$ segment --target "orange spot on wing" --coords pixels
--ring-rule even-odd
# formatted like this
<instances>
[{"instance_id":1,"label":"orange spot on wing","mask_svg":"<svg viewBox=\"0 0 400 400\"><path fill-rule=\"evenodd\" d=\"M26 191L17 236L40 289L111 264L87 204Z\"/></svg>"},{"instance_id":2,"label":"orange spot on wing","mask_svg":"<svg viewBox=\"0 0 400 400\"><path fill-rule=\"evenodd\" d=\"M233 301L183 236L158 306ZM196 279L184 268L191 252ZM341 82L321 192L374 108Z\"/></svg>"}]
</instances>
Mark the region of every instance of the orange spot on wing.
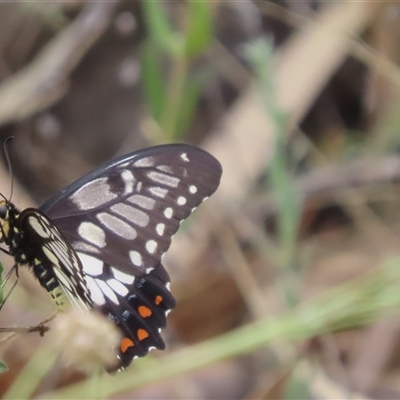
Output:
<instances>
[{"instance_id":1,"label":"orange spot on wing","mask_svg":"<svg viewBox=\"0 0 400 400\"><path fill-rule=\"evenodd\" d=\"M128 349L129 348L134 346L134 343L130 338L126 337L121 341L120 345L120 349L122 353L125 353Z\"/></svg>"},{"instance_id":2,"label":"orange spot on wing","mask_svg":"<svg viewBox=\"0 0 400 400\"><path fill-rule=\"evenodd\" d=\"M141 317L144 318L150 317L152 314L152 310L147 307L142 305L138 307L138 311Z\"/></svg>"},{"instance_id":3,"label":"orange spot on wing","mask_svg":"<svg viewBox=\"0 0 400 400\"><path fill-rule=\"evenodd\" d=\"M138 329L137 334L138 339L141 341L149 337L149 333L144 329Z\"/></svg>"},{"instance_id":4,"label":"orange spot on wing","mask_svg":"<svg viewBox=\"0 0 400 400\"><path fill-rule=\"evenodd\" d=\"M155 299L155 304L158 305L163 301L163 297L159 295L157 295Z\"/></svg>"}]
</instances>

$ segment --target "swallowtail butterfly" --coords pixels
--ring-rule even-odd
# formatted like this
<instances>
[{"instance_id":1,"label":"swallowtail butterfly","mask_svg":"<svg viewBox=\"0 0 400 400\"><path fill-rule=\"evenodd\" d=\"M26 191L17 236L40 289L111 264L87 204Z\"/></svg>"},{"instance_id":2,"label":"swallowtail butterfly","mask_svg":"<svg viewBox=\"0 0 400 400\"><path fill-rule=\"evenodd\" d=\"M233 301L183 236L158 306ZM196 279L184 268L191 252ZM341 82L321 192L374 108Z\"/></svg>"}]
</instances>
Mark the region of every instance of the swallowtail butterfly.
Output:
<instances>
[{"instance_id":1,"label":"swallowtail butterfly","mask_svg":"<svg viewBox=\"0 0 400 400\"><path fill-rule=\"evenodd\" d=\"M19 212L11 202L6 200L0 202L0 227L2 235L1 241L7 245L9 254L13 256L17 267L25 265L30 266L41 284L48 292L59 310L64 310L68 303L83 310L98 309L118 326L123 335L117 354L118 361L115 369L122 369L129 365L133 358L146 355L151 348L165 349L165 345L159 331L166 326L166 314L177 305L169 289L169 277L161 262L162 255L168 250L172 238L179 226L201 202L214 193L218 187L222 173L221 165L215 158L203 150L183 144L174 144L148 148L123 156L104 165L68 186L38 209L29 208Z\"/></svg>"}]
</instances>

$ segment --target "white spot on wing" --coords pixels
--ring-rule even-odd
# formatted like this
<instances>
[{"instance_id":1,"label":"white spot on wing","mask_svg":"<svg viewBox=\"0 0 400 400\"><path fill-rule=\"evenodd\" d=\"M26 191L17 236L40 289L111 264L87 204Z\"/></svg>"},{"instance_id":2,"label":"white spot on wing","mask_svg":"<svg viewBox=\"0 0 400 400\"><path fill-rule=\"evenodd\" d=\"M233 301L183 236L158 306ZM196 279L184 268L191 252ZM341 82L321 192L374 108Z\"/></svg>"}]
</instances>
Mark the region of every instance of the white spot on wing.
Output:
<instances>
[{"instance_id":1,"label":"white spot on wing","mask_svg":"<svg viewBox=\"0 0 400 400\"><path fill-rule=\"evenodd\" d=\"M173 174L173 170L171 166L165 165L158 165L156 168L161 171L168 173Z\"/></svg>"},{"instance_id":2,"label":"white spot on wing","mask_svg":"<svg viewBox=\"0 0 400 400\"><path fill-rule=\"evenodd\" d=\"M137 233L135 229L130 225L119 218L115 216L105 212L96 214L97 219L109 230L115 234L128 240L132 240L137 237ZM113 209L114 206L110 208Z\"/></svg>"},{"instance_id":3,"label":"white spot on wing","mask_svg":"<svg viewBox=\"0 0 400 400\"><path fill-rule=\"evenodd\" d=\"M197 187L194 185L190 185L189 188L190 193L195 194L197 191Z\"/></svg>"},{"instance_id":4,"label":"white spot on wing","mask_svg":"<svg viewBox=\"0 0 400 400\"><path fill-rule=\"evenodd\" d=\"M85 242L79 240L77 241L72 242L72 246L75 251L77 251L95 253L99 254L100 252L101 251L97 248Z\"/></svg>"},{"instance_id":5,"label":"white spot on wing","mask_svg":"<svg viewBox=\"0 0 400 400\"><path fill-rule=\"evenodd\" d=\"M161 198L165 198L168 193L168 189L159 187L150 187L149 190L153 195Z\"/></svg>"},{"instance_id":6,"label":"white spot on wing","mask_svg":"<svg viewBox=\"0 0 400 400\"><path fill-rule=\"evenodd\" d=\"M130 251L129 254L130 259L132 263L136 266L141 267L142 265L142 257L140 253L136 251Z\"/></svg>"},{"instance_id":7,"label":"white spot on wing","mask_svg":"<svg viewBox=\"0 0 400 400\"><path fill-rule=\"evenodd\" d=\"M149 253L154 254L157 248L157 242L153 240L148 240L145 245L146 249Z\"/></svg>"},{"instance_id":8,"label":"white spot on wing","mask_svg":"<svg viewBox=\"0 0 400 400\"><path fill-rule=\"evenodd\" d=\"M147 226L149 222L149 217L147 213L132 206L122 203L112 205L111 210L114 212L124 217L133 223L142 227Z\"/></svg>"},{"instance_id":9,"label":"white spot on wing","mask_svg":"<svg viewBox=\"0 0 400 400\"><path fill-rule=\"evenodd\" d=\"M126 169L121 172L121 177L125 184L125 188L124 192L125 194L132 193L133 191L135 179L133 173L129 170Z\"/></svg>"},{"instance_id":10,"label":"white spot on wing","mask_svg":"<svg viewBox=\"0 0 400 400\"><path fill-rule=\"evenodd\" d=\"M39 222L38 218L34 216L30 216L28 219L30 225L35 231L38 235L44 238L48 238L50 236L50 232L49 231L44 225Z\"/></svg>"},{"instance_id":11,"label":"white spot on wing","mask_svg":"<svg viewBox=\"0 0 400 400\"><path fill-rule=\"evenodd\" d=\"M93 209L113 200L117 197L116 193L111 192L110 187L107 182L107 177L102 177L87 183L81 187L68 198L81 210L88 210Z\"/></svg>"},{"instance_id":12,"label":"white spot on wing","mask_svg":"<svg viewBox=\"0 0 400 400\"><path fill-rule=\"evenodd\" d=\"M187 201L185 197L183 196L179 196L181 197L178 197L177 201L178 205L182 205L186 204Z\"/></svg>"},{"instance_id":13,"label":"white spot on wing","mask_svg":"<svg viewBox=\"0 0 400 400\"><path fill-rule=\"evenodd\" d=\"M101 306L105 304L105 299L103 294L96 282L93 278L89 276L85 276L86 283L88 288L89 288L92 300L96 305Z\"/></svg>"},{"instance_id":14,"label":"white spot on wing","mask_svg":"<svg viewBox=\"0 0 400 400\"><path fill-rule=\"evenodd\" d=\"M137 194L136 194L127 198L127 200L131 203L138 205L143 208L150 210L154 209L155 204L155 200L149 197Z\"/></svg>"},{"instance_id":15,"label":"white spot on wing","mask_svg":"<svg viewBox=\"0 0 400 400\"><path fill-rule=\"evenodd\" d=\"M100 260L95 257L92 256L84 253L78 252L77 253L77 254L81 261L84 273L89 275L92 276L97 276L102 274L103 272L103 261Z\"/></svg>"},{"instance_id":16,"label":"white spot on wing","mask_svg":"<svg viewBox=\"0 0 400 400\"><path fill-rule=\"evenodd\" d=\"M134 163L135 166L140 167L150 167L154 165L154 158L150 156L151 157L146 157L139 160Z\"/></svg>"},{"instance_id":17,"label":"white spot on wing","mask_svg":"<svg viewBox=\"0 0 400 400\"><path fill-rule=\"evenodd\" d=\"M189 162L189 157L188 159L187 153L181 153L181 154L180 156L183 161L188 162Z\"/></svg>"},{"instance_id":18,"label":"white spot on wing","mask_svg":"<svg viewBox=\"0 0 400 400\"><path fill-rule=\"evenodd\" d=\"M163 184L167 186L173 187L177 187L179 185L180 179L174 176L168 175L160 172L154 171L148 171L147 174L148 178L154 181L155 182Z\"/></svg>"},{"instance_id":19,"label":"white spot on wing","mask_svg":"<svg viewBox=\"0 0 400 400\"><path fill-rule=\"evenodd\" d=\"M127 288L120 282L117 280L113 278L107 280L107 283L114 291L115 292L121 296L126 296L129 292Z\"/></svg>"},{"instance_id":20,"label":"white spot on wing","mask_svg":"<svg viewBox=\"0 0 400 400\"><path fill-rule=\"evenodd\" d=\"M129 285L133 284L133 283L135 279L134 275L129 274L121 271L115 268L111 267L112 272L115 278L119 281L123 283L129 284Z\"/></svg>"},{"instance_id":21,"label":"white spot on wing","mask_svg":"<svg viewBox=\"0 0 400 400\"><path fill-rule=\"evenodd\" d=\"M78 230L79 235L84 239L89 242L103 249L106 245L105 238L105 233L103 229L91 222L84 221L79 225Z\"/></svg>"},{"instance_id":22,"label":"white spot on wing","mask_svg":"<svg viewBox=\"0 0 400 400\"><path fill-rule=\"evenodd\" d=\"M96 284L98 285L104 296L105 296L114 303L114 304L119 305L119 303L118 299L116 295L109 285L105 282L100 279L94 279Z\"/></svg>"},{"instance_id":23,"label":"white spot on wing","mask_svg":"<svg viewBox=\"0 0 400 400\"><path fill-rule=\"evenodd\" d=\"M162 236L163 235L165 231L165 226L166 228L165 224L162 223L158 223L156 226L156 231L159 236Z\"/></svg>"},{"instance_id":24,"label":"white spot on wing","mask_svg":"<svg viewBox=\"0 0 400 400\"><path fill-rule=\"evenodd\" d=\"M164 211L164 216L169 219L171 219L173 215L173 209L171 207L167 207Z\"/></svg>"},{"instance_id":25,"label":"white spot on wing","mask_svg":"<svg viewBox=\"0 0 400 400\"><path fill-rule=\"evenodd\" d=\"M49 261L53 263L54 265L58 266L59 264L59 260L55 254L50 250L46 247L44 245L43 250L44 252Z\"/></svg>"}]
</instances>

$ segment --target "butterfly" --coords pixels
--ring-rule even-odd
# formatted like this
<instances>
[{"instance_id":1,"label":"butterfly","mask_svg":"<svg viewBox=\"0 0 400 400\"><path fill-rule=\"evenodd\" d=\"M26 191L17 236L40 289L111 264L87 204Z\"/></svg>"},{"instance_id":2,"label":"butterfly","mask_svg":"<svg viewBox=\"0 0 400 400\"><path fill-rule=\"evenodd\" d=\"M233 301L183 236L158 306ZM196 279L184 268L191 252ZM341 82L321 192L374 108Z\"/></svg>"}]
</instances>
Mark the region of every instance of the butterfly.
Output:
<instances>
[{"instance_id":1,"label":"butterfly","mask_svg":"<svg viewBox=\"0 0 400 400\"><path fill-rule=\"evenodd\" d=\"M115 370L125 369L134 358L145 356L151 348L165 349L165 345L160 333L166 325L166 316L177 304L169 289L169 275L160 262L180 224L201 202L213 194L218 188L222 173L221 165L212 155L198 148L182 144L173 144L152 147L140 150L113 160L79 179L58 193L39 208L27 208L20 213L11 202L5 199L0 202L0 218L1 240L8 248L7 253L14 257L16 267L28 265L41 284L50 295L57 308L63 312L70 303L77 308L85 310L97 309L119 327L122 337L119 347L116 351L117 360Z\"/></svg>"}]
</instances>

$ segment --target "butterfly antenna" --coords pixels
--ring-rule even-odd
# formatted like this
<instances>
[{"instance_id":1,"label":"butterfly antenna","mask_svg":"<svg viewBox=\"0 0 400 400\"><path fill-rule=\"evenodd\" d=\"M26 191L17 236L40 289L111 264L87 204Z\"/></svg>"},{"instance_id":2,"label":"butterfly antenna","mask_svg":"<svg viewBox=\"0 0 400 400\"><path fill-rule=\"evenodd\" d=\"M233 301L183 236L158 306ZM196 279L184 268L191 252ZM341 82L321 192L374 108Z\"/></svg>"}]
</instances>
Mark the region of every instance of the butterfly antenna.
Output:
<instances>
[{"instance_id":1,"label":"butterfly antenna","mask_svg":"<svg viewBox=\"0 0 400 400\"><path fill-rule=\"evenodd\" d=\"M13 193L14 180L13 177L12 166L9 153L8 150L8 143L15 138L12 135L5 140L3 147L6 159L9 172L9 173L11 177L11 186L10 195L8 201L11 201Z\"/></svg>"}]
</instances>

